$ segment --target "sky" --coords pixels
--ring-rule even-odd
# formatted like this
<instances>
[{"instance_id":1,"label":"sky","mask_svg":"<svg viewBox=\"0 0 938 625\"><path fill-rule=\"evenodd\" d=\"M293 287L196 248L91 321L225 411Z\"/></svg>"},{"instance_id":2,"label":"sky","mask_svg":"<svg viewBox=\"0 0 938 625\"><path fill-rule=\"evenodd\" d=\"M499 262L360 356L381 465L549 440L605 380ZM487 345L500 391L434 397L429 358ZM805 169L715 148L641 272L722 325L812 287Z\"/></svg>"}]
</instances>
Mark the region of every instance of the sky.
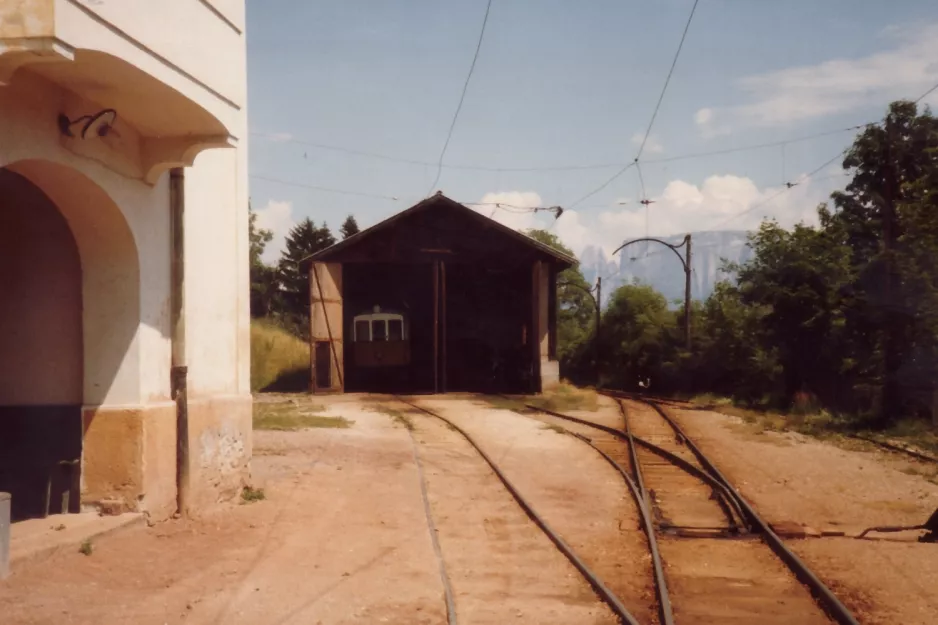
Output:
<instances>
[{"instance_id":1,"label":"sky","mask_svg":"<svg viewBox=\"0 0 938 625\"><path fill-rule=\"evenodd\" d=\"M585 199L637 156L694 0L493 0L477 63L435 187L436 167L474 55L487 0L247 0L251 202L261 226L275 233L264 259L275 262L289 227L306 216L334 230L352 213L364 228L408 207L437 190L515 228L547 227L578 254L589 244L610 251L627 239L711 230L745 230L770 217L786 226L814 220L816 205L847 182L836 156L850 144L858 126L881 118L892 99L916 99L938 82L938 5L932 0L788 0L700 0L675 69L638 164ZM564 207L562 217L495 206ZM938 105L938 90L922 101Z\"/></svg>"}]
</instances>

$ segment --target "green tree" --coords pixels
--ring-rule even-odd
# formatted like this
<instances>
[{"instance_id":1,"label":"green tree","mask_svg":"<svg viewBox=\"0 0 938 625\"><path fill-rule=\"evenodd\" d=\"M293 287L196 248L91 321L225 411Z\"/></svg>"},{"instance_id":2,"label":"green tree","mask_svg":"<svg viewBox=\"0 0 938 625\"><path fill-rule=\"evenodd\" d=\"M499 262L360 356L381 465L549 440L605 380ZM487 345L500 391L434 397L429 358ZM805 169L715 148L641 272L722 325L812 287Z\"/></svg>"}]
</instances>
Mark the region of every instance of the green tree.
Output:
<instances>
[{"instance_id":1,"label":"green tree","mask_svg":"<svg viewBox=\"0 0 938 625\"><path fill-rule=\"evenodd\" d=\"M773 221L767 221L748 239L755 255L750 261L742 265L728 267L737 274L740 301L747 306L758 307L759 333L756 340L768 349L775 349L783 376L783 401L787 403L799 392L832 396L836 394L837 375L843 350L845 317L843 307L845 289L852 281L851 250L830 237L825 231L800 224L788 232Z\"/></svg>"},{"instance_id":2,"label":"green tree","mask_svg":"<svg viewBox=\"0 0 938 625\"><path fill-rule=\"evenodd\" d=\"M938 121L926 110L920 114L913 102L901 101L892 104L883 123L869 126L859 135L845 157L844 166L853 176L845 191L833 194L836 211L822 216L822 226L851 249L856 278L852 290L852 306L846 312L847 328L853 342L854 360L858 375L880 387L879 415L884 422L894 421L906 413L908 395L902 387L914 394L917 378L916 351L924 345L922 334L929 304L923 295L934 271L928 264L931 225L936 218L929 186L934 180L936 166L935 149L938 145Z\"/></svg>"},{"instance_id":3,"label":"green tree","mask_svg":"<svg viewBox=\"0 0 938 625\"><path fill-rule=\"evenodd\" d=\"M340 228L340 233L343 239L347 239L351 236L361 231L354 216L350 214L343 223Z\"/></svg>"},{"instance_id":4,"label":"green tree","mask_svg":"<svg viewBox=\"0 0 938 625\"><path fill-rule=\"evenodd\" d=\"M266 229L258 228L256 223L257 215L253 210L249 201L249 241L250 305L252 317L263 317L270 316L274 311L279 290L279 283L277 270L263 262L262 257L267 245L273 238L273 232Z\"/></svg>"},{"instance_id":5,"label":"green tree","mask_svg":"<svg viewBox=\"0 0 938 625\"><path fill-rule=\"evenodd\" d=\"M679 335L674 312L669 310L666 298L652 287L636 283L619 287L613 293L602 317L603 331L603 371L610 377L605 381L608 385L636 391L638 380L649 380L658 389L665 380L664 369L669 358L673 358Z\"/></svg>"},{"instance_id":6,"label":"green tree","mask_svg":"<svg viewBox=\"0 0 938 625\"><path fill-rule=\"evenodd\" d=\"M325 223L319 228L309 218L305 218L291 229L285 240L285 248L278 264L278 271L283 301L283 313L285 324L302 336L308 335L309 308L310 304L309 283L309 271L310 267L309 256L334 244L336 240Z\"/></svg>"}]
</instances>

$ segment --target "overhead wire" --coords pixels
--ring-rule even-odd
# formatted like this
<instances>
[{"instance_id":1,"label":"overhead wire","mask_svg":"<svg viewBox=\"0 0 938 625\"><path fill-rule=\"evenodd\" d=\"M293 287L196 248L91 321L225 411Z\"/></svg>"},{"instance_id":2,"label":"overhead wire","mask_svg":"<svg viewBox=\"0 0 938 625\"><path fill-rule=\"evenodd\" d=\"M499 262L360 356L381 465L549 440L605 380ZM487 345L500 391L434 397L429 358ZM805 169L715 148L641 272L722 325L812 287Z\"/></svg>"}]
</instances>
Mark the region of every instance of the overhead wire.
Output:
<instances>
[{"instance_id":1,"label":"overhead wire","mask_svg":"<svg viewBox=\"0 0 938 625\"><path fill-rule=\"evenodd\" d=\"M793 188L811 179L816 174L837 160L845 156L851 149L852 145L842 150L807 174L799 178L797 182L786 182L784 186L777 192L771 196L736 214L708 228L711 230L718 228L739 218L773 201ZM938 83L936 83L912 102L916 105L932 93L938 90ZM884 123L888 119L888 114L875 122L864 125L863 127L870 127Z\"/></svg>"},{"instance_id":2,"label":"overhead wire","mask_svg":"<svg viewBox=\"0 0 938 625\"><path fill-rule=\"evenodd\" d=\"M678 47L676 51L654 110L642 141L635 158L635 162L639 160L642 154L650 134L659 111L681 52L696 10L699 0L694 0L693 4L682 34Z\"/></svg>"},{"instance_id":3,"label":"overhead wire","mask_svg":"<svg viewBox=\"0 0 938 625\"><path fill-rule=\"evenodd\" d=\"M645 147L666 92L681 52L697 7L699 0L695 0L686 23L678 46L645 133L636 155L632 162L620 168L617 172L598 187L581 197L571 204L569 208L574 208L587 199L602 191L634 165L637 165Z\"/></svg>"},{"instance_id":4,"label":"overhead wire","mask_svg":"<svg viewBox=\"0 0 938 625\"><path fill-rule=\"evenodd\" d=\"M347 190L325 187L280 179L259 174L249 174L250 178L261 180L277 184L302 188L323 192L347 195L359 196L392 201L400 201L400 197L357 191Z\"/></svg>"},{"instance_id":5,"label":"overhead wire","mask_svg":"<svg viewBox=\"0 0 938 625\"><path fill-rule=\"evenodd\" d=\"M493 0L488 0L475 51L473 57L471 65L462 89L461 95L436 166L437 170L434 181L426 195L429 196L433 191L440 179L442 172L443 162L466 96L471 79L474 72L481 48Z\"/></svg>"},{"instance_id":6,"label":"overhead wire","mask_svg":"<svg viewBox=\"0 0 938 625\"><path fill-rule=\"evenodd\" d=\"M693 152L666 157L642 160L646 164L657 164L715 156L782 146L864 128L868 123L853 126L824 131L791 139L697 152ZM442 169L501 173L584 171L629 167L635 163L597 163L595 164L575 164L540 166L506 167L475 165L443 164ZM296 144L329 151L334 151L367 158L424 167L435 167L437 163L393 156L381 153L350 148L295 138L280 139L276 134L257 132L250 132L252 136L266 138L276 143Z\"/></svg>"}]
</instances>

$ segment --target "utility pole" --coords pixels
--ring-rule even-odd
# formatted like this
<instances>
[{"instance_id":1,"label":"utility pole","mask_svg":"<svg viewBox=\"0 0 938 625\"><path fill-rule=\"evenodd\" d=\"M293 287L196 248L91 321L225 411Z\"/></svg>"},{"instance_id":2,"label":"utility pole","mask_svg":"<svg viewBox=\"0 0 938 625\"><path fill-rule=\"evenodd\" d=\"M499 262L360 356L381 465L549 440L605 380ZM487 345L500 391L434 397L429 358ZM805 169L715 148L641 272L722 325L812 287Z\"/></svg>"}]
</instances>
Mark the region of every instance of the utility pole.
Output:
<instances>
[{"instance_id":1,"label":"utility pole","mask_svg":"<svg viewBox=\"0 0 938 625\"><path fill-rule=\"evenodd\" d=\"M595 304L596 309L595 345L595 371L597 387L601 384L601 333L601 276L597 276Z\"/></svg>"},{"instance_id":2,"label":"utility pole","mask_svg":"<svg viewBox=\"0 0 938 625\"><path fill-rule=\"evenodd\" d=\"M689 352L692 346L691 331L691 307L692 265L691 267L692 249L691 235L689 232L685 238L686 247L684 268L685 272L685 301L684 320L686 348Z\"/></svg>"},{"instance_id":3,"label":"utility pole","mask_svg":"<svg viewBox=\"0 0 938 625\"><path fill-rule=\"evenodd\" d=\"M661 244L672 250L680 260L685 273L684 329L686 349L690 350L692 345L691 324L691 279L692 275L691 254L691 234L686 234L682 243L678 245L674 245L657 238L641 238L628 241L615 250L612 254L614 255L629 245L640 242L653 242ZM679 249L686 246L685 256L681 256Z\"/></svg>"}]
</instances>

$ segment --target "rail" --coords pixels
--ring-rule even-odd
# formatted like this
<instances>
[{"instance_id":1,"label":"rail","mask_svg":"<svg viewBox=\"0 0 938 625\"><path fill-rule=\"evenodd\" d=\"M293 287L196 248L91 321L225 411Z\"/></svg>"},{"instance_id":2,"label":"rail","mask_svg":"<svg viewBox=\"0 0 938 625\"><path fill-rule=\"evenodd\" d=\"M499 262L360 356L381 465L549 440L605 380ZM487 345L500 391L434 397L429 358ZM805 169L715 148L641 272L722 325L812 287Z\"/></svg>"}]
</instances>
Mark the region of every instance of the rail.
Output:
<instances>
[{"instance_id":1,"label":"rail","mask_svg":"<svg viewBox=\"0 0 938 625\"><path fill-rule=\"evenodd\" d=\"M657 402L620 393L605 390L601 393L619 400L626 399L648 404L655 409L658 413L684 442L705 469L709 472L729 490L743 512L773 551L786 565L801 583L808 587L818 603L839 625L860 625L850 611L836 596L781 539L759 515L755 510L691 439L687 436L677 423Z\"/></svg>"},{"instance_id":2,"label":"rail","mask_svg":"<svg viewBox=\"0 0 938 625\"><path fill-rule=\"evenodd\" d=\"M546 535L581 574L599 596L619 618L629 625L640 625L622 602L576 554L573 550L546 522L523 497L520 492L500 469L498 465L467 432L445 417L420 405L407 400L399 396L395 396L397 400L417 410L442 421L459 434L479 453L525 513Z\"/></svg>"}]
</instances>

